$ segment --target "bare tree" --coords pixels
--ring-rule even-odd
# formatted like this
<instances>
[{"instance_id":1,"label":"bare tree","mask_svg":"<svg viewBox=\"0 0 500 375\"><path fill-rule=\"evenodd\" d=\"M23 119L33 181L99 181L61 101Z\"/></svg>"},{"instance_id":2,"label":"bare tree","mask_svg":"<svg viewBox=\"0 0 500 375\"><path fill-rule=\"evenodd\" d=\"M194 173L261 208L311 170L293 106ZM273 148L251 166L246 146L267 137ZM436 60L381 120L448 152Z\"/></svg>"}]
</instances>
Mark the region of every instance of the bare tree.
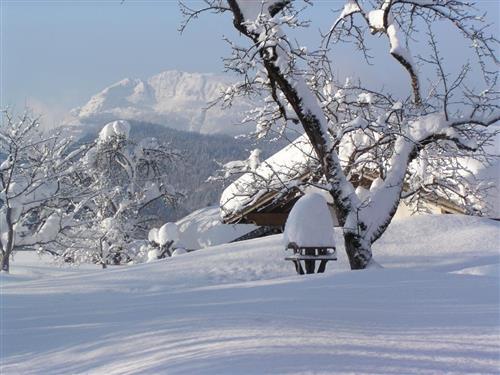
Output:
<instances>
[{"instance_id":1,"label":"bare tree","mask_svg":"<svg viewBox=\"0 0 500 375\"><path fill-rule=\"evenodd\" d=\"M85 146L70 152L71 139L61 137L58 133L48 134L40 131L38 121L26 113L18 118L13 117L8 111L4 111L0 128L0 154L3 160L0 166L0 232L1 270L9 273L9 258L18 249L51 249L73 227L78 224L74 217L75 202L80 198L83 192L73 187L72 178L74 161L85 152Z\"/></svg>"},{"instance_id":2,"label":"bare tree","mask_svg":"<svg viewBox=\"0 0 500 375\"><path fill-rule=\"evenodd\" d=\"M249 42L242 46L231 41L232 55L224 60L226 68L243 76L242 82L229 88L221 98L223 105L230 105L233 99L240 96L264 96L264 105L253 112L258 134L263 136L277 123L295 122L301 124L318 158L324 178L323 186L332 196L339 221L344 230L345 246L352 270L366 268L372 261L371 246L384 232L391 221L402 198L418 197L424 194L447 194L469 204L467 191L459 188L464 186L465 165L459 161L471 157L487 163L491 157L486 149L497 131L491 128L500 118L496 88L498 60L495 55L498 40L488 33L488 25L470 2L454 0L399 0L369 1L347 0L329 30L322 35L322 47L316 51L297 45L290 34L293 29L308 26L311 21L302 19L301 9L288 0L253 1L233 0L206 0L204 8L194 9L186 3L180 3L185 19L180 30L203 12L226 13L232 14L234 28ZM370 59L368 44L371 33L388 39L388 52L408 75L409 97L399 99L394 93L371 89L358 82L338 83L332 73L332 44L354 42L362 53L361 58ZM457 76L453 77L445 71L444 58L439 54L438 41L432 26L445 20L463 36L465 42L459 48L475 50L484 79L484 86L480 91L468 86L466 78L471 68L466 62ZM425 32L430 48L430 57L421 57L418 62L436 68L436 78L425 88L410 47L417 32ZM378 177L368 192L355 191L355 183L364 173L376 173ZM432 171L432 179L414 178L418 164L423 171ZM306 0L303 4L306 8L312 3Z\"/></svg>"},{"instance_id":3,"label":"bare tree","mask_svg":"<svg viewBox=\"0 0 500 375\"><path fill-rule=\"evenodd\" d=\"M107 264L121 264L131 261L138 255L139 247L134 244L136 239L145 237L148 230L152 224L158 223L160 209L175 204L183 195L168 182L170 178L165 171L169 165L180 157L176 151L152 138L135 143L129 137L130 125L125 121L115 121L104 126L96 140L90 146L88 153L78 162L79 183L92 193L81 201L78 216L83 225L74 229L73 238L78 238L78 244L61 249L60 256L64 258L71 258L78 262L90 262L101 264L104 269Z\"/></svg>"}]
</instances>

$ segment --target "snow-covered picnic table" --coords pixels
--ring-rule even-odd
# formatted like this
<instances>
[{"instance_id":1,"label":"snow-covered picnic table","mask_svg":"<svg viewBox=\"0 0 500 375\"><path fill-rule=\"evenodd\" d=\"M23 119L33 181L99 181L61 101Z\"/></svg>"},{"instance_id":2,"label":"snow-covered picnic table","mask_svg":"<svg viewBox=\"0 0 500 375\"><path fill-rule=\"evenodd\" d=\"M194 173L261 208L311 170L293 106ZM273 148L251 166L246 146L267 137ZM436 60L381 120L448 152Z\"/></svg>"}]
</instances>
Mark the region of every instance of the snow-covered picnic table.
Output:
<instances>
[{"instance_id":1,"label":"snow-covered picnic table","mask_svg":"<svg viewBox=\"0 0 500 375\"><path fill-rule=\"evenodd\" d=\"M293 262L298 274L324 273L327 262L331 260L337 260L334 236L334 226L332 217L325 198L320 193L308 193L299 199L295 204L290 213L286 223L284 237L286 249L291 249L293 254L284 258ZM321 261L317 270L316 269L316 261ZM301 261L305 262L303 268Z\"/></svg>"}]
</instances>

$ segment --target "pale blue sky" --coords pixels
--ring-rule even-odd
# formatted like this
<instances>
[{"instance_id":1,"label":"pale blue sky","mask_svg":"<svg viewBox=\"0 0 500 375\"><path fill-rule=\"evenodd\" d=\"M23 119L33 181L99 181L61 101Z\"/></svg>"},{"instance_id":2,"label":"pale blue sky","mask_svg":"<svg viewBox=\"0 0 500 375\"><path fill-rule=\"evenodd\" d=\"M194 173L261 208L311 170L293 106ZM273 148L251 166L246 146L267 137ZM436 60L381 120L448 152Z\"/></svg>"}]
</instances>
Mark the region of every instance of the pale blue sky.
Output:
<instances>
[{"instance_id":1,"label":"pale blue sky","mask_svg":"<svg viewBox=\"0 0 500 375\"><path fill-rule=\"evenodd\" d=\"M177 31L181 19L176 1L127 1L122 5L119 0L101 1L6 1L2 0L2 77L3 105L23 106L27 99L64 110L84 103L92 95L111 83L126 77L146 77L167 69L208 72L221 70L220 57L225 45L213 36L223 33L223 23L201 21L181 36ZM209 58L203 58L209 45L212 51ZM215 34L202 32L207 25Z\"/></svg>"},{"instance_id":2,"label":"pale blue sky","mask_svg":"<svg viewBox=\"0 0 500 375\"><path fill-rule=\"evenodd\" d=\"M52 112L46 116L48 121L53 121L70 108L83 104L93 95L108 85L126 77L144 78L168 69L204 72L222 72L221 57L228 52L226 44L220 40L222 35L235 36L229 17L206 16L193 23L182 36L177 32L181 19L176 0L140 1L127 0L122 5L120 0L92 1L40 0L36 1L10 0L0 0L1 23L1 106L14 105L16 110L22 110L27 101L35 110ZM395 65L380 64L382 67L367 67L353 61L351 51L346 50L338 54L335 62L340 74L350 75L361 71L376 81L382 81L387 72L394 74L395 81L405 78ZM310 29L300 34L300 43L309 44L316 38L318 28L325 30L335 15L329 9L341 7L341 1L316 1L310 12L311 17L319 20ZM480 6L489 11L489 19L496 24L497 35L499 22L499 1L480 1ZM441 48L456 61L460 61L463 54L456 48L459 38L447 38ZM375 55L382 44L375 40Z\"/></svg>"}]
</instances>

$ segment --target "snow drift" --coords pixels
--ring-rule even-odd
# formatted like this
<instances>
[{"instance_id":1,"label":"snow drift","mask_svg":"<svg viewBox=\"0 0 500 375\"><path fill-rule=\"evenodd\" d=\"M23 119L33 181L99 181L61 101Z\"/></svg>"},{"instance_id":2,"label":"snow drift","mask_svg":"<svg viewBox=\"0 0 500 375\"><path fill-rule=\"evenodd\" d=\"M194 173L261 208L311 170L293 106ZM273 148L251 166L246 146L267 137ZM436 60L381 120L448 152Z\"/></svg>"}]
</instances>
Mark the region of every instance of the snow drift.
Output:
<instances>
[{"instance_id":1,"label":"snow drift","mask_svg":"<svg viewBox=\"0 0 500 375\"><path fill-rule=\"evenodd\" d=\"M198 249L228 243L258 228L253 225L245 224L229 225L221 223L219 208L218 206L211 206L197 210L176 222L179 229L180 241L189 249Z\"/></svg>"}]
</instances>

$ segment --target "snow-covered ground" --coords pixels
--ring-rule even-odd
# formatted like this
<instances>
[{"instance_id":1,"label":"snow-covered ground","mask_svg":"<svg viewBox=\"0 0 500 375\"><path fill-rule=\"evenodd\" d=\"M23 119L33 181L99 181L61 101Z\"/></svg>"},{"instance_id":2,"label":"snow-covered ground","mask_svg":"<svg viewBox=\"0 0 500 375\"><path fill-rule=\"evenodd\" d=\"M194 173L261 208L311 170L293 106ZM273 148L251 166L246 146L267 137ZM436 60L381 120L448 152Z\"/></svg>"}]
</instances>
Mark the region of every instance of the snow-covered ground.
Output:
<instances>
[{"instance_id":1,"label":"snow-covered ground","mask_svg":"<svg viewBox=\"0 0 500 375\"><path fill-rule=\"evenodd\" d=\"M176 222L180 233L180 242L188 249L198 249L230 242L256 229L256 225L246 224L222 224L220 217L220 211L219 206L215 205L196 210L188 215Z\"/></svg>"},{"instance_id":2,"label":"snow-covered ground","mask_svg":"<svg viewBox=\"0 0 500 375\"><path fill-rule=\"evenodd\" d=\"M280 236L212 247L176 257L147 264L101 270L91 268L56 268L45 260L38 260L30 254L18 254L12 265L12 274L1 276L2 339L1 344L2 374L145 374L167 374L372 373L387 374L498 373L500 366L500 320L499 307L500 223L486 219L449 215L445 216L421 216L394 222L374 248L375 259L385 268L349 272L343 249L339 246L339 261L329 265L325 274L297 276L291 264L284 261Z\"/></svg>"}]
</instances>

